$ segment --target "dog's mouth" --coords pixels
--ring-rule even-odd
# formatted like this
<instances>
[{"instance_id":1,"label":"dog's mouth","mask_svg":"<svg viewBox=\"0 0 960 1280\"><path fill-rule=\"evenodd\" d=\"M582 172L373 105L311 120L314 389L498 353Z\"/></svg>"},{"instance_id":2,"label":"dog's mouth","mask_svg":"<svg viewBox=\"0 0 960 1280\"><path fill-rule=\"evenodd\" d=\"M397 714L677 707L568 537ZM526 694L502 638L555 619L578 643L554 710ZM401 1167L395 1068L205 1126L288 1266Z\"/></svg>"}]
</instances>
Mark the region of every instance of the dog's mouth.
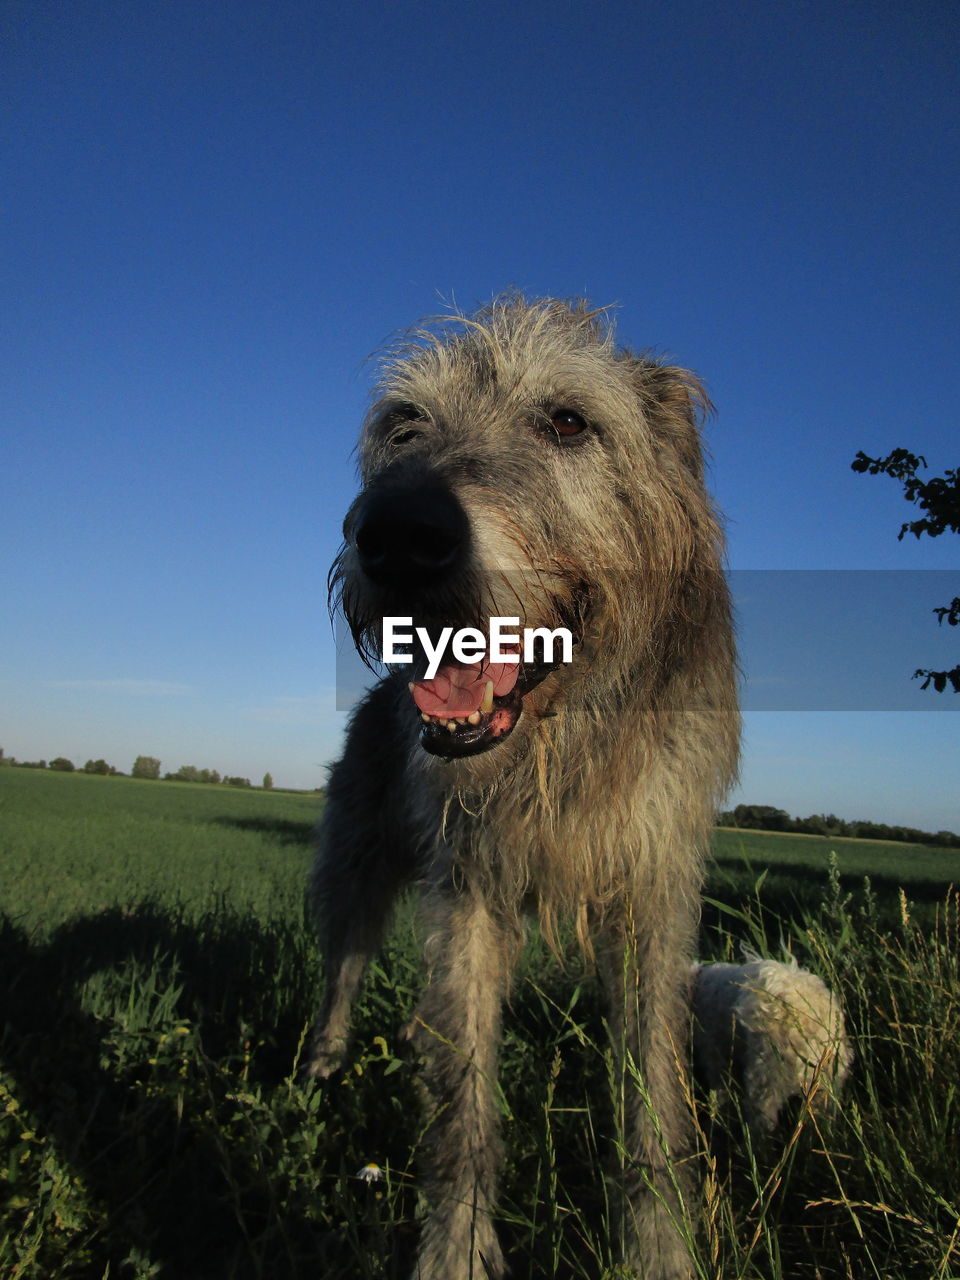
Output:
<instances>
[{"instance_id":1,"label":"dog's mouth","mask_svg":"<svg viewBox=\"0 0 960 1280\"><path fill-rule=\"evenodd\" d=\"M450 759L479 754L504 741L513 731L523 714L525 697L560 664L543 662L491 662L484 659L473 664L448 663L441 667L432 679L412 682L409 687L420 718L420 743L431 754Z\"/></svg>"}]
</instances>

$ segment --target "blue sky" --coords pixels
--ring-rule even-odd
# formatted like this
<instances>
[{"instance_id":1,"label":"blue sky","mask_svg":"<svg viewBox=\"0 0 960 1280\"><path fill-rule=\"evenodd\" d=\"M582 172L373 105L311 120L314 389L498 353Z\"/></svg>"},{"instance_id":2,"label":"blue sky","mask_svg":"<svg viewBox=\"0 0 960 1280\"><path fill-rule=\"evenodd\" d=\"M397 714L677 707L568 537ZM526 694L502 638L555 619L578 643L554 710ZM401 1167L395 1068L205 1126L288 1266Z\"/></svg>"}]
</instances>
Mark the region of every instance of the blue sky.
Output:
<instances>
[{"instance_id":1,"label":"blue sky","mask_svg":"<svg viewBox=\"0 0 960 1280\"><path fill-rule=\"evenodd\" d=\"M318 786L343 734L324 578L355 483L351 450L373 373L367 358L397 330L453 301L469 309L507 287L616 305L620 340L666 353L702 374L719 409L709 428L712 486L727 516L733 570L862 570L803 607L779 606L743 648L758 678L775 642L819 667L812 640L828 636L848 683L859 678L863 639L883 652L893 689L818 712L785 707L748 714L742 786L735 799L960 830L958 731L950 695L920 694L909 673L954 651L916 602L944 603L942 570L960 566L958 540L896 541L909 510L893 481L851 473L853 453L911 446L938 472L957 464L960 19L953 3L623 4L252 3L139 5L12 0L2 11L0 71L5 120L0 376L0 494L5 550L0 567L0 743L17 758L104 757L126 770L139 753L295 786ZM914 571L901 613L886 586L874 599L863 583L894 581L874 570Z\"/></svg>"}]
</instances>

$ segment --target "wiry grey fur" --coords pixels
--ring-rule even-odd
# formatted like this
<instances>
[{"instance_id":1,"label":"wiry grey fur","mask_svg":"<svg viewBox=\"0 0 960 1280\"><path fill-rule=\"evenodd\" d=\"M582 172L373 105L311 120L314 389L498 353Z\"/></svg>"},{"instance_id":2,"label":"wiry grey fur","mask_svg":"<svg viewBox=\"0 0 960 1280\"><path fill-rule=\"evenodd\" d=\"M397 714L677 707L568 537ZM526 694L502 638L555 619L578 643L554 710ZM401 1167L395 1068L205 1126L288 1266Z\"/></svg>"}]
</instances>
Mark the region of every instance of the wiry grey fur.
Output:
<instances>
[{"instance_id":1,"label":"wiry grey fur","mask_svg":"<svg viewBox=\"0 0 960 1280\"><path fill-rule=\"evenodd\" d=\"M415 1274L421 1280L463 1280L504 1274L493 1221L499 1149L495 1092L501 1009L526 918L534 913L551 939L560 919L572 920L584 945L595 950L608 986L613 1031L628 1082L635 1067L644 1088L629 1088L623 1204L626 1263L648 1280L688 1277L691 1261L677 1225L696 1207L682 1066L686 1056L688 967L693 957L703 859L715 806L735 775L738 749L735 662L719 525L704 485L698 418L709 403L697 379L679 368L617 348L603 315L578 304L505 297L479 314L416 333L388 362L360 440L361 493L345 521L345 543L331 581L359 645L376 650L383 615L413 615L415 624L485 625L489 615L521 616L521 626L569 624L580 640L573 657L524 696L521 718L510 736L480 754L447 761L424 751L405 673L385 679L353 715L343 757L331 772L313 884L328 979L310 1070L325 1077L342 1061L352 1001L401 887L418 881L429 932L429 978L414 1020L431 1118L421 1168L429 1202ZM370 495L390 494L415 510L427 490L440 484L466 516L470 537L447 581L374 581L365 570L356 535ZM557 410L573 410L588 428L572 442L550 425Z\"/></svg>"},{"instance_id":2,"label":"wiry grey fur","mask_svg":"<svg viewBox=\"0 0 960 1280\"><path fill-rule=\"evenodd\" d=\"M817 975L799 967L794 957L780 961L749 954L745 964L717 963L695 966L692 975L693 1043L697 1072L704 1085L726 1100L731 1083L757 1146L773 1129L790 1099L799 1099L812 1111L825 1110L837 1097L850 1072L854 1052L846 1033L843 1011L836 996Z\"/></svg>"}]
</instances>

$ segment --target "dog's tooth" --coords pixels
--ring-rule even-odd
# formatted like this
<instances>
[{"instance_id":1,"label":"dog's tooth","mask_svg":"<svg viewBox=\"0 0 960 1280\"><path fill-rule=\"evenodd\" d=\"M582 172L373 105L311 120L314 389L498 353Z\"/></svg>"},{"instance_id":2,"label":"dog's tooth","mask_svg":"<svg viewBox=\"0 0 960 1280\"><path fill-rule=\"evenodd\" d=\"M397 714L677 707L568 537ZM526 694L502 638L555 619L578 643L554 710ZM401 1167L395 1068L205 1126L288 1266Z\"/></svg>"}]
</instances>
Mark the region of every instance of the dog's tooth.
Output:
<instances>
[{"instance_id":1,"label":"dog's tooth","mask_svg":"<svg viewBox=\"0 0 960 1280\"><path fill-rule=\"evenodd\" d=\"M481 717L479 711L475 711L467 717L467 722L471 725L475 725L479 723Z\"/></svg>"},{"instance_id":2,"label":"dog's tooth","mask_svg":"<svg viewBox=\"0 0 960 1280\"><path fill-rule=\"evenodd\" d=\"M482 713L487 714L493 710L494 685L492 680L487 680L485 686L483 697L479 708Z\"/></svg>"},{"instance_id":3,"label":"dog's tooth","mask_svg":"<svg viewBox=\"0 0 960 1280\"><path fill-rule=\"evenodd\" d=\"M455 720L451 719L446 722L446 727L448 731L453 732L457 729L457 724Z\"/></svg>"},{"instance_id":4,"label":"dog's tooth","mask_svg":"<svg viewBox=\"0 0 960 1280\"><path fill-rule=\"evenodd\" d=\"M421 713L421 720L425 723L430 723L433 718L429 714L425 713Z\"/></svg>"}]
</instances>

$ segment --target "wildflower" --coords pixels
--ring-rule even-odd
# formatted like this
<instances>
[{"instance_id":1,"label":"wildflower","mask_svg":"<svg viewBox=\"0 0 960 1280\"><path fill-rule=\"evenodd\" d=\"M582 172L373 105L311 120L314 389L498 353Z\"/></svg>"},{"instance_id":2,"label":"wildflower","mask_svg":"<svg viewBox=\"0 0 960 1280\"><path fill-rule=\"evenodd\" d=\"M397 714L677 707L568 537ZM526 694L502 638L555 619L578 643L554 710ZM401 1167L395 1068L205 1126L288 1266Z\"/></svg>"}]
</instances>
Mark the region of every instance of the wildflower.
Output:
<instances>
[{"instance_id":1,"label":"wildflower","mask_svg":"<svg viewBox=\"0 0 960 1280\"><path fill-rule=\"evenodd\" d=\"M356 1175L357 1178L367 1183L381 1182L384 1178L383 1170L375 1163L367 1163L360 1169Z\"/></svg>"}]
</instances>

